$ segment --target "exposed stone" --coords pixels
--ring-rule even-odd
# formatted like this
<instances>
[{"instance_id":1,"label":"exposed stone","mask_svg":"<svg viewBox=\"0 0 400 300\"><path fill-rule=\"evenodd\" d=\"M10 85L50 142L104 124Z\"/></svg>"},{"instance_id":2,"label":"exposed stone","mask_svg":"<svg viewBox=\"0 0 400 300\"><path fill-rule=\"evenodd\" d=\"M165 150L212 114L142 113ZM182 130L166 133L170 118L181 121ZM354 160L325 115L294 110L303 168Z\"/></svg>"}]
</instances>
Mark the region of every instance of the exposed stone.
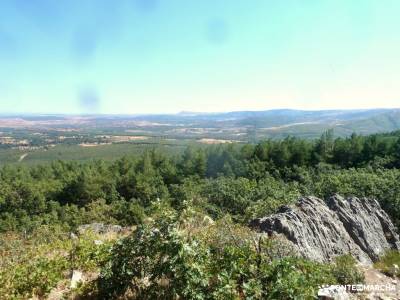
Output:
<instances>
[{"instance_id":1,"label":"exposed stone","mask_svg":"<svg viewBox=\"0 0 400 300\"><path fill-rule=\"evenodd\" d=\"M73 270L70 286L71 289L77 288L79 283L83 281L83 274L82 272L77 270Z\"/></svg>"},{"instance_id":2,"label":"exposed stone","mask_svg":"<svg viewBox=\"0 0 400 300\"><path fill-rule=\"evenodd\" d=\"M82 234L86 232L92 232L96 234L116 233L120 233L123 231L123 227L122 227L118 225L114 225L99 223L91 223L93 224L88 224L82 225L78 227L78 234Z\"/></svg>"},{"instance_id":3,"label":"exposed stone","mask_svg":"<svg viewBox=\"0 0 400 300\"><path fill-rule=\"evenodd\" d=\"M334 286L323 287L318 290L318 294L317 295L319 300L346 300L351 299L349 293L347 293L346 288L338 286L332 285Z\"/></svg>"},{"instance_id":4,"label":"exposed stone","mask_svg":"<svg viewBox=\"0 0 400 300\"><path fill-rule=\"evenodd\" d=\"M398 265L397 264L393 264L390 269L390 273L394 275L392 276L399 276L400 274L400 269Z\"/></svg>"},{"instance_id":5,"label":"exposed stone","mask_svg":"<svg viewBox=\"0 0 400 300\"><path fill-rule=\"evenodd\" d=\"M400 242L394 226L389 217L381 208L379 204L376 200L370 200L366 198L360 198L353 197L345 199L337 195L330 198L327 203L330 209L336 213L346 230L354 241L372 260L376 260L388 249L400 249Z\"/></svg>"},{"instance_id":6,"label":"exposed stone","mask_svg":"<svg viewBox=\"0 0 400 300\"><path fill-rule=\"evenodd\" d=\"M399 236L395 233L395 228L387 214L381 208L376 200L353 198L345 199L337 195L330 198L326 203L322 200L315 197L303 197L292 207L285 206L280 209L277 214L268 217L253 220L249 225L271 235L282 234L292 243L301 255L307 258L323 262L327 262L340 255L350 254L363 264L369 264L376 259L388 249L395 249L400 250Z\"/></svg>"}]
</instances>

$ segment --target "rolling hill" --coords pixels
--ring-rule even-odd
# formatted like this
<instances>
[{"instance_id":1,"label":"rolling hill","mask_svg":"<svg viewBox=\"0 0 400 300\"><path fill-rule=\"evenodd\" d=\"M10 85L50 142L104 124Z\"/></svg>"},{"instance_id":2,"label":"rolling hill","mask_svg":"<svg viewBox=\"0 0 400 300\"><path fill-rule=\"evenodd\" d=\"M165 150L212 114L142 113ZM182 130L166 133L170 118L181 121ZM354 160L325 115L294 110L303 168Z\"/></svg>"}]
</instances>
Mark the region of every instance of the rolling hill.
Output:
<instances>
[{"instance_id":1,"label":"rolling hill","mask_svg":"<svg viewBox=\"0 0 400 300\"><path fill-rule=\"evenodd\" d=\"M182 112L177 114L131 115L45 115L13 116L0 116L0 128L13 128L35 130L35 129L60 131L73 130L98 134L126 134L134 132L142 135L169 138L199 139L208 138L225 139L243 141L249 141L271 138L283 138L289 135L310 138L318 137L322 132L333 128L336 136L347 136L355 132L359 134L366 134L395 131L400 129L400 109L331 110L309 111L303 110L279 109L277 110L255 111L239 111L220 113L208 113Z\"/></svg>"}]
</instances>

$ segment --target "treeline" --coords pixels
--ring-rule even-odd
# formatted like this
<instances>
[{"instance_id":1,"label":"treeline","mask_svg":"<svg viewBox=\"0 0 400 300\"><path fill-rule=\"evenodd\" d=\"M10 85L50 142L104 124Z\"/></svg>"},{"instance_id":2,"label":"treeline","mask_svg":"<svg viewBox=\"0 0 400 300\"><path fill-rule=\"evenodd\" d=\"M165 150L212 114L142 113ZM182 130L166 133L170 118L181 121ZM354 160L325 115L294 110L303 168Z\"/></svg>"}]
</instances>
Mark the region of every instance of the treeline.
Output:
<instances>
[{"instance_id":1,"label":"treeline","mask_svg":"<svg viewBox=\"0 0 400 300\"><path fill-rule=\"evenodd\" d=\"M317 140L307 140L290 137L283 140L269 140L254 144L237 144L201 147L197 146L188 147L182 155L170 156L156 150L148 151L141 155L121 158L112 162L98 161L83 163L56 161L49 164L32 167L9 165L0 169L0 231L16 230L28 232L43 224L60 226L67 230L75 229L79 224L97 221L125 225L139 224L151 211L153 202L164 202L177 211L189 204L216 219L230 214L236 222L247 222L252 218L272 213L281 205L293 202L301 195L313 195L325 197L335 194L376 197L398 225L400 218L400 188L398 184L400 175L400 132L367 136L352 135L348 138L334 138L333 132L328 131Z\"/></svg>"},{"instance_id":2,"label":"treeline","mask_svg":"<svg viewBox=\"0 0 400 300\"><path fill-rule=\"evenodd\" d=\"M321 163L326 163L342 168L361 167L373 164L387 168L400 167L400 131L389 134L378 134L367 136L361 136L353 133L350 138L340 138L334 139L333 131L330 130L323 134L320 139L314 141L289 137L280 141L270 140L262 142L255 146L248 145L242 148L242 153L241 160L258 161L264 162L267 171L273 171L288 167L299 166L314 167Z\"/></svg>"}]
</instances>

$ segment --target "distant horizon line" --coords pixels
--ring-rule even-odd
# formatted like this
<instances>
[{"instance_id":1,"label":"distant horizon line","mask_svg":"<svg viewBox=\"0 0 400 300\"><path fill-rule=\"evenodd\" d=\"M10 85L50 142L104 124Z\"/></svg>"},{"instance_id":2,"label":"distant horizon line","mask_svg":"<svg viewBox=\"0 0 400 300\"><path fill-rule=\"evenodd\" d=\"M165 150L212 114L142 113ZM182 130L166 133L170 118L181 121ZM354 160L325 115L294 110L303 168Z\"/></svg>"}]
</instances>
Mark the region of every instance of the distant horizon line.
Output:
<instances>
[{"instance_id":1,"label":"distant horizon line","mask_svg":"<svg viewBox=\"0 0 400 300\"><path fill-rule=\"evenodd\" d=\"M345 111L349 112L354 111L379 111L400 110L400 107L393 107L389 108L385 107L376 107L372 108L328 108L324 109L318 108L313 109L289 108L282 108L260 109L238 110L216 111L197 111L183 110L176 112L156 113L158 112L140 113L76 113L72 112L70 113L48 112L0 112L0 117L35 116L87 116L85 117L94 116L147 116L170 115L203 115L224 114L246 112L257 112L290 111L306 112L331 111Z\"/></svg>"}]
</instances>

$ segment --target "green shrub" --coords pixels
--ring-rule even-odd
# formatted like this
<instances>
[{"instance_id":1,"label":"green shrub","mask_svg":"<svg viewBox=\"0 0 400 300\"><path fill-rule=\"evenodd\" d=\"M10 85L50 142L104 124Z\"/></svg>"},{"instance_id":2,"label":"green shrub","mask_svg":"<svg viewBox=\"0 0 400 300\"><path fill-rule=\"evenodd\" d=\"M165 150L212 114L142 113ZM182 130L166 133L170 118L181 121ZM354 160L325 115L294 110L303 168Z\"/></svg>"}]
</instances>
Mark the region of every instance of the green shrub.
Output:
<instances>
[{"instance_id":1,"label":"green shrub","mask_svg":"<svg viewBox=\"0 0 400 300\"><path fill-rule=\"evenodd\" d=\"M328 265L313 262L302 259L290 257L274 261L267 269L267 276L265 280L268 287L268 292L265 299L314 299L318 290L321 285L337 283Z\"/></svg>"},{"instance_id":2,"label":"green shrub","mask_svg":"<svg viewBox=\"0 0 400 300\"><path fill-rule=\"evenodd\" d=\"M283 295L283 299L306 299L315 296L319 286L323 284L332 284L336 282L330 265L314 263L306 260L292 257L283 258L282 254L286 251L274 249L285 246L284 244L259 235L245 227L234 223L228 218L207 225L197 213L184 212L182 220L169 211L157 219L139 226L133 235L116 243L112 249L110 257L102 269L97 285L99 296L108 299L114 299L128 295L133 299L276 299Z\"/></svg>"},{"instance_id":3,"label":"green shrub","mask_svg":"<svg viewBox=\"0 0 400 300\"><path fill-rule=\"evenodd\" d=\"M41 297L45 295L65 276L64 272L68 270L68 259L64 256L54 253L52 257L45 257L39 248L35 248L35 250L31 250L28 248L26 253L17 251L0 269L0 295L5 298L1 299L27 299L32 297L33 295ZM33 253L36 251L38 252L37 254Z\"/></svg>"},{"instance_id":4,"label":"green shrub","mask_svg":"<svg viewBox=\"0 0 400 300\"><path fill-rule=\"evenodd\" d=\"M158 221L156 227L153 222L139 226L133 235L116 243L112 249L112 255L102 270L99 282L99 293L106 298L116 297L130 291L139 299L173 299L175 295L179 295L186 299L193 299L194 295L206 293L209 276L205 270L206 262L209 258L208 252L195 241L186 241L178 228L173 214L165 214Z\"/></svg>"},{"instance_id":5,"label":"green shrub","mask_svg":"<svg viewBox=\"0 0 400 300\"><path fill-rule=\"evenodd\" d=\"M69 278L71 269L77 269L83 271L97 271L98 267L107 259L112 241L105 241L99 244L93 243L98 237L91 235L84 235L77 239L71 240L66 233L62 234L56 231L52 234L48 231L52 228L40 227L31 236L27 237L15 234L0 235L0 254L2 258L0 262L0 299L28 299L38 297L44 297L61 281Z\"/></svg>"},{"instance_id":6,"label":"green shrub","mask_svg":"<svg viewBox=\"0 0 400 300\"><path fill-rule=\"evenodd\" d=\"M101 264L107 260L111 246L111 242L103 242L97 246L94 242L95 238L89 238L86 236L79 239L78 243L70 250L70 257L74 257L72 263L74 269L78 269L84 271L92 271L97 269Z\"/></svg>"},{"instance_id":7,"label":"green shrub","mask_svg":"<svg viewBox=\"0 0 400 300\"><path fill-rule=\"evenodd\" d=\"M30 295L43 296L47 294L60 280L64 278L64 271L68 270L68 260L64 257L59 257L52 259L41 257L30 262L16 266L13 272L13 287L9 290L16 296L29 297Z\"/></svg>"}]
</instances>

